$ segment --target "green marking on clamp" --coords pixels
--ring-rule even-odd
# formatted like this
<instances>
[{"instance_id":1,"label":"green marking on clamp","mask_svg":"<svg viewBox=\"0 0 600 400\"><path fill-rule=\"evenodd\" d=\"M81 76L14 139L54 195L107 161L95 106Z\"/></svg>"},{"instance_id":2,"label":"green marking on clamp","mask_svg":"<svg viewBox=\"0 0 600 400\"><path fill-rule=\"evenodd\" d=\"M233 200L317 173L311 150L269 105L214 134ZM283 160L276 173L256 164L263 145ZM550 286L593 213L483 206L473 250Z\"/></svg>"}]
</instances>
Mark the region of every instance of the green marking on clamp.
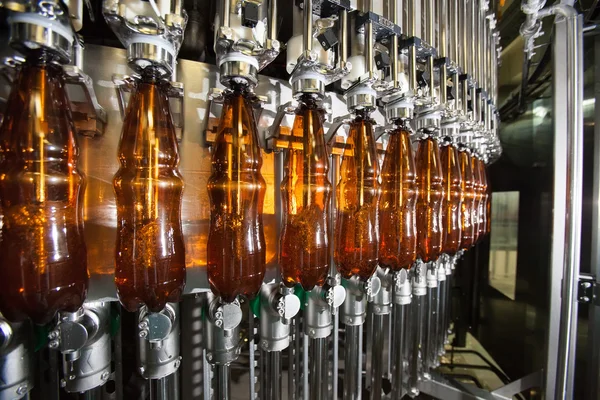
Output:
<instances>
[{"instance_id":1,"label":"green marking on clamp","mask_svg":"<svg viewBox=\"0 0 600 400\"><path fill-rule=\"evenodd\" d=\"M260 318L260 308L261 310L260 303L260 296L256 296L251 300L249 302L249 306L254 315L258 318Z\"/></svg>"}]
</instances>

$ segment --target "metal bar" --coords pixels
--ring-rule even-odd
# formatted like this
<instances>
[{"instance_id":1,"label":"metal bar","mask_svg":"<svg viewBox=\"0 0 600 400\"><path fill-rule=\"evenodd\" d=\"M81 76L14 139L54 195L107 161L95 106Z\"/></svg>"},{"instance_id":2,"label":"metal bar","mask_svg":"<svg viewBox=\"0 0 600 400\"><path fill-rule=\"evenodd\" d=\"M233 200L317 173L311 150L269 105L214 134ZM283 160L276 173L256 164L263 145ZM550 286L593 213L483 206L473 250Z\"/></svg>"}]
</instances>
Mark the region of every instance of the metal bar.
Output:
<instances>
[{"instance_id":1,"label":"metal bar","mask_svg":"<svg viewBox=\"0 0 600 400\"><path fill-rule=\"evenodd\" d=\"M421 377L422 369L422 363L423 355L421 345L422 347L422 340L424 320L425 296L414 296L411 304L413 308L412 313L412 326L413 342L410 364L411 369L409 379L409 394L416 394L418 383Z\"/></svg>"},{"instance_id":2,"label":"metal bar","mask_svg":"<svg viewBox=\"0 0 600 400\"><path fill-rule=\"evenodd\" d=\"M435 398L447 400L497 400L490 392L480 389L473 385L465 384L449 379L445 379L435 373L432 379L420 381L418 388L420 392Z\"/></svg>"},{"instance_id":3,"label":"metal bar","mask_svg":"<svg viewBox=\"0 0 600 400\"><path fill-rule=\"evenodd\" d=\"M338 372L339 364L338 360L339 354L339 313L336 313L333 317L333 352L332 375L332 392L335 398L337 397L338 389Z\"/></svg>"},{"instance_id":4,"label":"metal bar","mask_svg":"<svg viewBox=\"0 0 600 400\"><path fill-rule=\"evenodd\" d=\"M340 11L339 22L339 31L338 38L339 36L339 41L338 45L340 50L339 52L340 56L340 67L342 68L346 66L348 55L347 43L348 27L348 14L346 9L342 8Z\"/></svg>"},{"instance_id":5,"label":"metal bar","mask_svg":"<svg viewBox=\"0 0 600 400\"><path fill-rule=\"evenodd\" d=\"M381 400L382 396L382 389L383 367L384 362L383 357L384 331L384 315L372 314L372 339L371 344L372 348L371 379L371 400Z\"/></svg>"},{"instance_id":6,"label":"metal bar","mask_svg":"<svg viewBox=\"0 0 600 400\"><path fill-rule=\"evenodd\" d=\"M221 400L228 400L231 398L230 393L230 364L225 364L223 365L213 365L214 379L214 398Z\"/></svg>"},{"instance_id":7,"label":"metal bar","mask_svg":"<svg viewBox=\"0 0 600 400\"><path fill-rule=\"evenodd\" d=\"M261 400L275 400L282 399L282 367L281 352L277 351L265 352L264 372L261 383L261 391L262 393Z\"/></svg>"},{"instance_id":8,"label":"metal bar","mask_svg":"<svg viewBox=\"0 0 600 400\"><path fill-rule=\"evenodd\" d=\"M400 61L399 57L398 40L398 36L394 35L392 37L392 44L391 55L392 59L391 72L391 80L393 88L398 88L399 86L398 78ZM398 10L398 5L396 1L391 1L390 6L389 4L391 17L393 23L399 25Z\"/></svg>"},{"instance_id":9,"label":"metal bar","mask_svg":"<svg viewBox=\"0 0 600 400\"><path fill-rule=\"evenodd\" d=\"M309 400L309 396L315 391L312 385L312 380L309 385L309 378L312 379L314 372L312 369L313 373L309 374L309 346L310 340L307 334L303 334L302 359L302 371L303 385L302 398L305 400ZM319 360L311 360L312 363ZM311 400L314 399L310 396Z\"/></svg>"},{"instance_id":10,"label":"metal bar","mask_svg":"<svg viewBox=\"0 0 600 400\"><path fill-rule=\"evenodd\" d=\"M362 359L362 325L345 325L345 338L344 343L345 349L344 372L344 377L343 400L359 400L361 397L361 390L362 362L359 361Z\"/></svg>"},{"instance_id":11,"label":"metal bar","mask_svg":"<svg viewBox=\"0 0 600 400\"><path fill-rule=\"evenodd\" d=\"M541 11L539 16L556 15L563 17L555 19L554 55L564 55L554 57L554 110L566 110L566 118L555 118L554 167L554 190L553 239L550 280L551 284L548 336L548 353L545 384L545 398L571 399L573 394L577 312L576 287L579 271L581 231L583 156L583 103L582 18L573 7L560 4Z\"/></svg>"},{"instance_id":12,"label":"metal bar","mask_svg":"<svg viewBox=\"0 0 600 400\"><path fill-rule=\"evenodd\" d=\"M253 399L256 398L256 376L255 345L255 321L253 311L251 307L248 307L248 341L249 363L249 389L251 397L249 398Z\"/></svg>"},{"instance_id":13,"label":"metal bar","mask_svg":"<svg viewBox=\"0 0 600 400\"><path fill-rule=\"evenodd\" d=\"M512 400L513 396L520 393L532 388L536 388L541 386L543 377L543 371L539 370L519 379L501 387L491 392L494 397L500 400Z\"/></svg>"},{"instance_id":14,"label":"metal bar","mask_svg":"<svg viewBox=\"0 0 600 400\"><path fill-rule=\"evenodd\" d=\"M221 9L222 17L221 15L222 26L225 27L229 27L230 25L230 16L231 0L221 0Z\"/></svg>"},{"instance_id":15,"label":"metal bar","mask_svg":"<svg viewBox=\"0 0 600 400\"><path fill-rule=\"evenodd\" d=\"M179 399L179 378L178 373L176 370L174 373L163 378L159 379L149 379L149 400L174 400Z\"/></svg>"},{"instance_id":16,"label":"metal bar","mask_svg":"<svg viewBox=\"0 0 600 400\"><path fill-rule=\"evenodd\" d=\"M365 43L366 43L365 48L365 56L368 75L371 80L374 76L374 65L373 48L374 44L373 29L373 25L371 21L367 21L365 24L365 36L366 34Z\"/></svg>"},{"instance_id":17,"label":"metal bar","mask_svg":"<svg viewBox=\"0 0 600 400\"><path fill-rule=\"evenodd\" d=\"M328 398L327 383L328 382L327 375L327 364L328 364L326 355L327 347L327 338L318 338L314 339L310 339L310 349L311 353L310 362L311 366L310 371L310 400L324 400Z\"/></svg>"},{"instance_id":18,"label":"metal bar","mask_svg":"<svg viewBox=\"0 0 600 400\"><path fill-rule=\"evenodd\" d=\"M269 35L271 40L276 40L277 38L278 27L277 23L278 11L277 6L278 0L269 0Z\"/></svg>"},{"instance_id":19,"label":"metal bar","mask_svg":"<svg viewBox=\"0 0 600 400\"><path fill-rule=\"evenodd\" d=\"M594 67L595 122L594 133L594 161L593 174L592 215L591 230L592 234L591 245L591 255L590 264L592 267L591 273L597 277L600 277L600 111L600 36L596 36L594 40L594 56L595 60ZM596 400L600 395L600 355L600 307L589 307L588 355L588 374L586 386L586 399L591 400Z\"/></svg>"},{"instance_id":20,"label":"metal bar","mask_svg":"<svg viewBox=\"0 0 600 400\"><path fill-rule=\"evenodd\" d=\"M446 57L449 55L448 46L448 33L449 23L448 23L450 16L448 12L448 0L437 1L438 7L438 44L439 42L438 51L438 57Z\"/></svg>"},{"instance_id":21,"label":"metal bar","mask_svg":"<svg viewBox=\"0 0 600 400\"><path fill-rule=\"evenodd\" d=\"M392 391L391 400L400 400L403 396L404 363L404 336L407 319L407 306L395 304L393 308L393 323L395 327L393 339L393 355L394 359L393 366Z\"/></svg>"},{"instance_id":22,"label":"metal bar","mask_svg":"<svg viewBox=\"0 0 600 400\"><path fill-rule=\"evenodd\" d=\"M304 53L309 54L312 50L312 42L313 36L312 37L313 28L312 30L313 22L313 0L304 0L303 19L304 22L303 25Z\"/></svg>"}]
</instances>

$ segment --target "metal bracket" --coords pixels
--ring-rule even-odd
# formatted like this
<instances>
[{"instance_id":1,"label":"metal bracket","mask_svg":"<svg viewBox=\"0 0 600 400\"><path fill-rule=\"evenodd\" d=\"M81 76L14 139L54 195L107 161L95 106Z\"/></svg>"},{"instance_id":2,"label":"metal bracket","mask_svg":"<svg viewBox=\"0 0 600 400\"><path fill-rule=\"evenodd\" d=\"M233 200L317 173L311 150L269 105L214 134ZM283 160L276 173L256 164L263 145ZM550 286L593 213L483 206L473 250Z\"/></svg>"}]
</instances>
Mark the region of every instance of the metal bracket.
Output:
<instances>
[{"instance_id":1,"label":"metal bracket","mask_svg":"<svg viewBox=\"0 0 600 400\"><path fill-rule=\"evenodd\" d=\"M169 86L167 94L172 117L176 132L176 137L178 142L182 141L184 133L184 123L185 119L184 114L185 107L184 100L184 84L180 82L169 82ZM127 102L124 93L131 93L141 76L134 74L130 76L126 75L113 75L112 80L116 90L121 118L124 119L127 106ZM171 103L172 98L178 103L179 108L178 112L174 112Z\"/></svg>"},{"instance_id":2,"label":"metal bracket","mask_svg":"<svg viewBox=\"0 0 600 400\"><path fill-rule=\"evenodd\" d=\"M64 65L63 68L66 84L76 86L82 90L86 100L82 102L70 100L72 111L77 132L84 136L96 137L104 134L107 123L107 113L99 103L96 96L92 79L78 67L73 65Z\"/></svg>"},{"instance_id":3,"label":"metal bracket","mask_svg":"<svg viewBox=\"0 0 600 400\"><path fill-rule=\"evenodd\" d=\"M600 285L596 281L594 276L585 274L581 274L579 278L578 287L577 298L579 303L586 304L593 304L600 307Z\"/></svg>"}]
</instances>

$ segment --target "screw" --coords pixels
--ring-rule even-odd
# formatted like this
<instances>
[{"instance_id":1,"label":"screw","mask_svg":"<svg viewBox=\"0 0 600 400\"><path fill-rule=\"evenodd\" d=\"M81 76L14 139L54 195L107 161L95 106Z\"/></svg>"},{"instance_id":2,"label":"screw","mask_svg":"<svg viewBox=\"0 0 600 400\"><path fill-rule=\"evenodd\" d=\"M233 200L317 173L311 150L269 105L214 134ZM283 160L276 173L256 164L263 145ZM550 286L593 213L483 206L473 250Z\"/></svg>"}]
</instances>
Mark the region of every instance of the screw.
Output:
<instances>
[{"instance_id":1,"label":"screw","mask_svg":"<svg viewBox=\"0 0 600 400\"><path fill-rule=\"evenodd\" d=\"M52 340L49 344L49 348L54 349L58 348L59 344L60 343L56 340Z\"/></svg>"},{"instance_id":2,"label":"screw","mask_svg":"<svg viewBox=\"0 0 600 400\"><path fill-rule=\"evenodd\" d=\"M138 328L142 330L148 328L148 323L145 321L143 321L139 323Z\"/></svg>"},{"instance_id":3,"label":"screw","mask_svg":"<svg viewBox=\"0 0 600 400\"><path fill-rule=\"evenodd\" d=\"M214 358L213 357L212 353L207 353L207 360L210 361Z\"/></svg>"},{"instance_id":4,"label":"screw","mask_svg":"<svg viewBox=\"0 0 600 400\"><path fill-rule=\"evenodd\" d=\"M48 335L48 338L51 340L56 339L58 336L58 332L55 330L51 331Z\"/></svg>"},{"instance_id":5,"label":"screw","mask_svg":"<svg viewBox=\"0 0 600 400\"><path fill-rule=\"evenodd\" d=\"M66 381L63 379L60 380L60 385L62 388L66 387Z\"/></svg>"},{"instance_id":6,"label":"screw","mask_svg":"<svg viewBox=\"0 0 600 400\"><path fill-rule=\"evenodd\" d=\"M26 384L22 384L24 385L19 386L16 392L17 392L18 395L24 395L28 390L28 386Z\"/></svg>"},{"instance_id":7,"label":"screw","mask_svg":"<svg viewBox=\"0 0 600 400\"><path fill-rule=\"evenodd\" d=\"M139 370L140 374L144 375L143 374L145 373L145 369L142 365L142 367L139 367Z\"/></svg>"},{"instance_id":8,"label":"screw","mask_svg":"<svg viewBox=\"0 0 600 400\"><path fill-rule=\"evenodd\" d=\"M312 328L309 332L310 337L311 336L315 336L316 335L316 331L313 329Z\"/></svg>"},{"instance_id":9,"label":"screw","mask_svg":"<svg viewBox=\"0 0 600 400\"><path fill-rule=\"evenodd\" d=\"M101 380L105 381L108 380L109 376L110 375L108 371L104 371L101 376Z\"/></svg>"},{"instance_id":10,"label":"screw","mask_svg":"<svg viewBox=\"0 0 600 400\"><path fill-rule=\"evenodd\" d=\"M72 375L68 376L68 379L71 380L75 380L76 378L76 376L75 375Z\"/></svg>"},{"instance_id":11,"label":"screw","mask_svg":"<svg viewBox=\"0 0 600 400\"><path fill-rule=\"evenodd\" d=\"M143 330L139 332L139 337L142 338L146 338L148 335L148 331L144 330Z\"/></svg>"},{"instance_id":12,"label":"screw","mask_svg":"<svg viewBox=\"0 0 600 400\"><path fill-rule=\"evenodd\" d=\"M179 368L181 363L180 359L179 359L175 361L174 364L174 369L178 369Z\"/></svg>"}]
</instances>

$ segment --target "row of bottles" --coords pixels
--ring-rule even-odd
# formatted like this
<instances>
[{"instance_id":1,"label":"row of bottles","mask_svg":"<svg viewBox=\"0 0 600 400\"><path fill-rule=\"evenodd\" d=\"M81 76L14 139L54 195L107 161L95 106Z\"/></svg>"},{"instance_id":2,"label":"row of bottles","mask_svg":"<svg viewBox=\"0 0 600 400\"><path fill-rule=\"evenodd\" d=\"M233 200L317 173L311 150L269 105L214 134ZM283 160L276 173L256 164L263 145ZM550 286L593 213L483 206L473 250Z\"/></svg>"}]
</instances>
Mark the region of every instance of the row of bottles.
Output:
<instances>
[{"instance_id":1,"label":"row of bottles","mask_svg":"<svg viewBox=\"0 0 600 400\"><path fill-rule=\"evenodd\" d=\"M458 148L428 135L419 141L413 158L410 129L402 124L391 132L380 175L371 118L365 113L357 113L351 124L336 186L337 212L334 227L329 227L327 211L333 185L327 179L329 160L323 129L323 111L317 98L302 96L291 133L303 145L285 149L285 174L281 184L283 216L280 264L285 285L301 284L307 291L324 283L329 269L328 229L334 229L334 261L342 277L368 279L379 265L395 270L409 268L415 260L433 261L443 253L451 255L471 247L489 231L489 197L485 164L462 146ZM48 323L58 310L75 311L85 299L87 287L86 249L83 236L82 201L85 179L77 168L77 145L60 67L43 55L30 56L16 79L0 134L1 145L0 184L3 218L0 260L0 309L11 321L30 317L37 323ZM185 254L181 220L182 178L178 170L179 158L176 137L169 107L166 81L149 69L137 81L126 112L118 154L120 167L114 178L118 222L115 257L115 279L120 301L131 312L144 305L156 313L168 302L178 302L185 283ZM265 273L265 247L262 217L266 184L260 173L262 161L250 93L244 85L225 91L223 111L213 149L212 173L208 185L211 208L207 271L212 290L228 303L240 295L252 297L259 291Z\"/></svg>"}]
</instances>

